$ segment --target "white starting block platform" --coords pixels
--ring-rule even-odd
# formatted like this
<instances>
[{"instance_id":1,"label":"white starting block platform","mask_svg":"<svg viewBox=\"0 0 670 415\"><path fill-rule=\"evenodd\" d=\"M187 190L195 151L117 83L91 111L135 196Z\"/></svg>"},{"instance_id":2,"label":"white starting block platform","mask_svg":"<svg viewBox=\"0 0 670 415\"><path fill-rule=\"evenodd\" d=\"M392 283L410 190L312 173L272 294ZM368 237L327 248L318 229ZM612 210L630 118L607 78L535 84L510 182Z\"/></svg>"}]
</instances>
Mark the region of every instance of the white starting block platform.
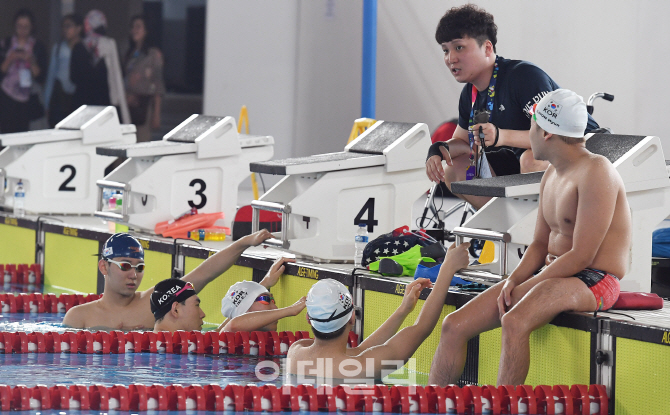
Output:
<instances>
[{"instance_id":1,"label":"white starting block platform","mask_svg":"<svg viewBox=\"0 0 670 415\"><path fill-rule=\"evenodd\" d=\"M621 290L626 291L651 292L651 268L652 232L670 213L670 183L660 139L654 136L640 136L605 134L587 134L586 148L593 153L602 155L610 160L623 179L631 212L632 224L631 254L628 272L621 281ZM460 228L454 229L454 234L461 240L466 237L496 241L497 248L494 263L471 266L459 273L469 279L497 281L506 276L517 266L525 249L532 241L536 220L541 178L545 172L531 173L452 183L453 193L470 195L494 197Z\"/></svg>"},{"instance_id":2,"label":"white starting block platform","mask_svg":"<svg viewBox=\"0 0 670 415\"><path fill-rule=\"evenodd\" d=\"M195 207L201 213L225 212L224 226L230 226L237 210L238 186L250 175L249 162L267 160L272 157L274 140L269 136L255 136L239 134L234 118L194 114L164 136L163 140L129 145L98 147L96 151L99 155L130 158L102 180L98 180L98 203L95 215L99 217L128 225L132 228L153 232L157 223L173 219ZM123 192L123 202L120 210L108 210L103 204L103 189Z\"/></svg>"},{"instance_id":3,"label":"white starting block platform","mask_svg":"<svg viewBox=\"0 0 670 415\"><path fill-rule=\"evenodd\" d=\"M51 129L0 135L0 144L6 147L0 154L0 183L5 182L5 187L1 197L2 206L11 210L14 205L13 190L20 179L26 192L24 205L27 212L38 214L91 214L96 210L97 196L96 181L104 176L104 170L113 161L107 158L96 154L96 146L102 144L127 144L136 142L136 126L120 124L115 106L89 106L83 105Z\"/></svg>"},{"instance_id":4,"label":"white starting block platform","mask_svg":"<svg viewBox=\"0 0 670 415\"><path fill-rule=\"evenodd\" d=\"M253 212L252 230L257 230L259 226L259 209L282 213L281 238L268 240L268 244L288 250L302 257L323 261L345 262L354 260L354 237L359 223L367 224L370 240L403 225L411 225L412 218L411 211L413 203L431 186L425 174L425 154L431 142L428 127L424 124L378 121L339 152L251 164L251 172L287 175L258 200L252 202Z\"/></svg>"}]
</instances>

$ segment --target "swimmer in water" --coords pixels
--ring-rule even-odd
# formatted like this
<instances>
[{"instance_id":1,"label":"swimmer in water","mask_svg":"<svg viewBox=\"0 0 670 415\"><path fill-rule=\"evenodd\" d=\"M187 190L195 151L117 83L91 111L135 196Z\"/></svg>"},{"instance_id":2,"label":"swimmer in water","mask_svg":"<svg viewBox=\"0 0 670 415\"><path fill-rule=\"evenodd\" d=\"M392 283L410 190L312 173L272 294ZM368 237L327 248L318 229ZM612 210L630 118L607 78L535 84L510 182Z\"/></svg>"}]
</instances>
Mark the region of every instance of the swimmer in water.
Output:
<instances>
[{"instance_id":1,"label":"swimmer in water","mask_svg":"<svg viewBox=\"0 0 670 415\"><path fill-rule=\"evenodd\" d=\"M160 282L155 286L150 298L151 311L155 319L154 332L167 331L167 332L182 331L201 331L205 315L204 311L200 308L200 300L195 291L193 283L179 279L167 279Z\"/></svg>"},{"instance_id":2,"label":"swimmer in water","mask_svg":"<svg viewBox=\"0 0 670 415\"><path fill-rule=\"evenodd\" d=\"M623 181L609 160L586 150L583 133L587 120L587 108L581 97L571 91L560 89L546 94L535 107L531 121L530 140L535 158L548 161L550 165L541 181L538 211L534 237L518 266L507 279L490 288L444 319L440 341L433 360L428 383L443 386L459 381L465 362L467 341L480 333L502 326L502 350L497 383L502 386L524 384L530 364L529 338L532 331L543 326L563 311L591 312L610 309L619 296L619 280L627 272L631 239L631 218Z\"/></svg>"},{"instance_id":3,"label":"swimmer in water","mask_svg":"<svg viewBox=\"0 0 670 415\"><path fill-rule=\"evenodd\" d=\"M105 280L103 295L99 300L73 307L65 315L63 325L69 328L107 330L150 330L154 328L155 319L150 306L150 297L154 289L153 287L145 291L137 292L144 275L144 251L138 240L127 233L116 233L105 242L98 265L98 268ZM249 247L259 245L272 236L268 230L261 230L238 240L229 246L207 259L194 270L181 279L185 282L190 282L196 293L203 289L206 285L234 265L238 257Z\"/></svg>"},{"instance_id":4,"label":"swimmer in water","mask_svg":"<svg viewBox=\"0 0 670 415\"><path fill-rule=\"evenodd\" d=\"M284 262L294 262L294 259L279 258L274 263L261 282L244 281L233 284L222 299L222 305L221 312L226 319L219 327L219 332L256 331L276 331L279 320L286 317L297 316L305 307L305 297L301 298L291 306L280 308L276 305L273 294L269 291L278 281L285 269Z\"/></svg>"},{"instance_id":5,"label":"swimmer in water","mask_svg":"<svg viewBox=\"0 0 670 415\"><path fill-rule=\"evenodd\" d=\"M450 247L440 270L435 284L413 325L398 331L406 317L414 308L423 289L431 286L429 279L418 279L407 285L401 305L378 329L364 340L358 347L348 348L347 343L356 318L352 297L345 285L331 279L321 280L314 284L307 296L307 318L312 328L315 339L301 339L292 344L287 355L288 380L293 384L314 383L343 383L345 378L348 382L379 382L385 373L390 373L402 366L433 331L443 308L452 278L456 271L467 266L469 242L456 247ZM352 367L360 367L359 371L351 370Z\"/></svg>"}]
</instances>

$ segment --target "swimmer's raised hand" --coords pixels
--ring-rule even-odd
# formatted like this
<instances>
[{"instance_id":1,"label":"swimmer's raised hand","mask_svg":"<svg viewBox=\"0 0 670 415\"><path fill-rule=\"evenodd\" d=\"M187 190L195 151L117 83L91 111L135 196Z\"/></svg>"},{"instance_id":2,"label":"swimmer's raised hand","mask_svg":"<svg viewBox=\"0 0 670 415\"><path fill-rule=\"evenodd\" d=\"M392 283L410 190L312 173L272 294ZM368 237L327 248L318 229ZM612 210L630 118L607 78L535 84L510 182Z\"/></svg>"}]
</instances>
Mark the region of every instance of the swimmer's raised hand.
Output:
<instances>
[{"instance_id":1,"label":"swimmer's raised hand","mask_svg":"<svg viewBox=\"0 0 670 415\"><path fill-rule=\"evenodd\" d=\"M307 297L303 296L295 303L287 308L291 309L292 313L293 317L294 316L298 315L301 311L305 309L306 305L306 298Z\"/></svg>"},{"instance_id":2,"label":"swimmer's raised hand","mask_svg":"<svg viewBox=\"0 0 670 415\"><path fill-rule=\"evenodd\" d=\"M242 243L248 246L258 246L264 241L273 237L273 235L266 229L261 229L260 231L247 235L240 239Z\"/></svg>"},{"instance_id":3,"label":"swimmer's raised hand","mask_svg":"<svg viewBox=\"0 0 670 415\"><path fill-rule=\"evenodd\" d=\"M441 267L438 277L439 279L442 274L448 274L450 278L455 272L468 266L469 260L468 249L470 246L470 242L465 242L457 246L453 243L448 249L447 254Z\"/></svg>"},{"instance_id":4,"label":"swimmer's raised hand","mask_svg":"<svg viewBox=\"0 0 670 415\"><path fill-rule=\"evenodd\" d=\"M296 259L281 257L280 256L273 264L264 277L260 284L269 289L277 283L280 276L284 274L285 270L285 263L289 262L294 263Z\"/></svg>"},{"instance_id":5,"label":"swimmer's raised hand","mask_svg":"<svg viewBox=\"0 0 670 415\"><path fill-rule=\"evenodd\" d=\"M432 284L429 279L424 278L420 278L415 280L406 286L404 296L401 304L398 310L408 315L411 311L412 312L418 300L423 289L432 287Z\"/></svg>"}]
</instances>

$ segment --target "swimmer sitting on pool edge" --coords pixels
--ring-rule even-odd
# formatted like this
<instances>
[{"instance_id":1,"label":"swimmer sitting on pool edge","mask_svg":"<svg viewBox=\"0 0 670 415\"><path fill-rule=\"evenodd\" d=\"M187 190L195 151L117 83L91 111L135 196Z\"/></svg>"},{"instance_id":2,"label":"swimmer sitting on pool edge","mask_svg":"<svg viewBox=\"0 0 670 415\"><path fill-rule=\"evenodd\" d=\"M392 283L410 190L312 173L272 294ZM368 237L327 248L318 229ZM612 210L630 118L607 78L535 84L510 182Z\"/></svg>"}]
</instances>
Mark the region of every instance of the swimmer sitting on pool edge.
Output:
<instances>
[{"instance_id":1,"label":"swimmer sitting on pool edge","mask_svg":"<svg viewBox=\"0 0 670 415\"><path fill-rule=\"evenodd\" d=\"M150 297L154 289L153 287L145 291L137 292L144 274L144 251L138 240L127 233L116 233L105 242L98 268L105 278L104 295L98 300L71 308L66 314L63 320L63 326L71 328L105 330L132 330L153 329L156 318L151 314ZM210 282L230 268L247 248L259 245L272 236L270 231L264 230L245 236L206 260L194 270L181 279L185 282L190 282L197 293Z\"/></svg>"}]
</instances>

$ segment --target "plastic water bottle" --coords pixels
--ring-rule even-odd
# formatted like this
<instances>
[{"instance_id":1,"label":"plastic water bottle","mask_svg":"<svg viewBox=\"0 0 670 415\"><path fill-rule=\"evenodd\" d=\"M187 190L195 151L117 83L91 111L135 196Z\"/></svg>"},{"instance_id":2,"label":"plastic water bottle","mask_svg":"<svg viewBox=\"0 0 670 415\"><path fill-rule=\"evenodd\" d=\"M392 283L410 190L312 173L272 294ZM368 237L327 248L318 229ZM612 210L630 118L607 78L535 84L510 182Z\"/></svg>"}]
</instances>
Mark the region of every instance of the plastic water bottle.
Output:
<instances>
[{"instance_id":1,"label":"plastic water bottle","mask_svg":"<svg viewBox=\"0 0 670 415\"><path fill-rule=\"evenodd\" d=\"M24 207L25 201L25 192L23 184L20 179L15 188L14 195L14 215L20 217L25 217L25 211Z\"/></svg>"},{"instance_id":2,"label":"plastic water bottle","mask_svg":"<svg viewBox=\"0 0 670 415\"><path fill-rule=\"evenodd\" d=\"M102 206L103 204L103 210L109 207L109 202L113 195L113 191L111 189L105 188L104 187L102 194L103 201Z\"/></svg>"},{"instance_id":3,"label":"plastic water bottle","mask_svg":"<svg viewBox=\"0 0 670 415\"><path fill-rule=\"evenodd\" d=\"M363 255L363 251L368 242L368 237L367 224L363 223L359 223L356 233L355 238L355 246L354 263L355 267L361 267L361 265Z\"/></svg>"}]
</instances>

